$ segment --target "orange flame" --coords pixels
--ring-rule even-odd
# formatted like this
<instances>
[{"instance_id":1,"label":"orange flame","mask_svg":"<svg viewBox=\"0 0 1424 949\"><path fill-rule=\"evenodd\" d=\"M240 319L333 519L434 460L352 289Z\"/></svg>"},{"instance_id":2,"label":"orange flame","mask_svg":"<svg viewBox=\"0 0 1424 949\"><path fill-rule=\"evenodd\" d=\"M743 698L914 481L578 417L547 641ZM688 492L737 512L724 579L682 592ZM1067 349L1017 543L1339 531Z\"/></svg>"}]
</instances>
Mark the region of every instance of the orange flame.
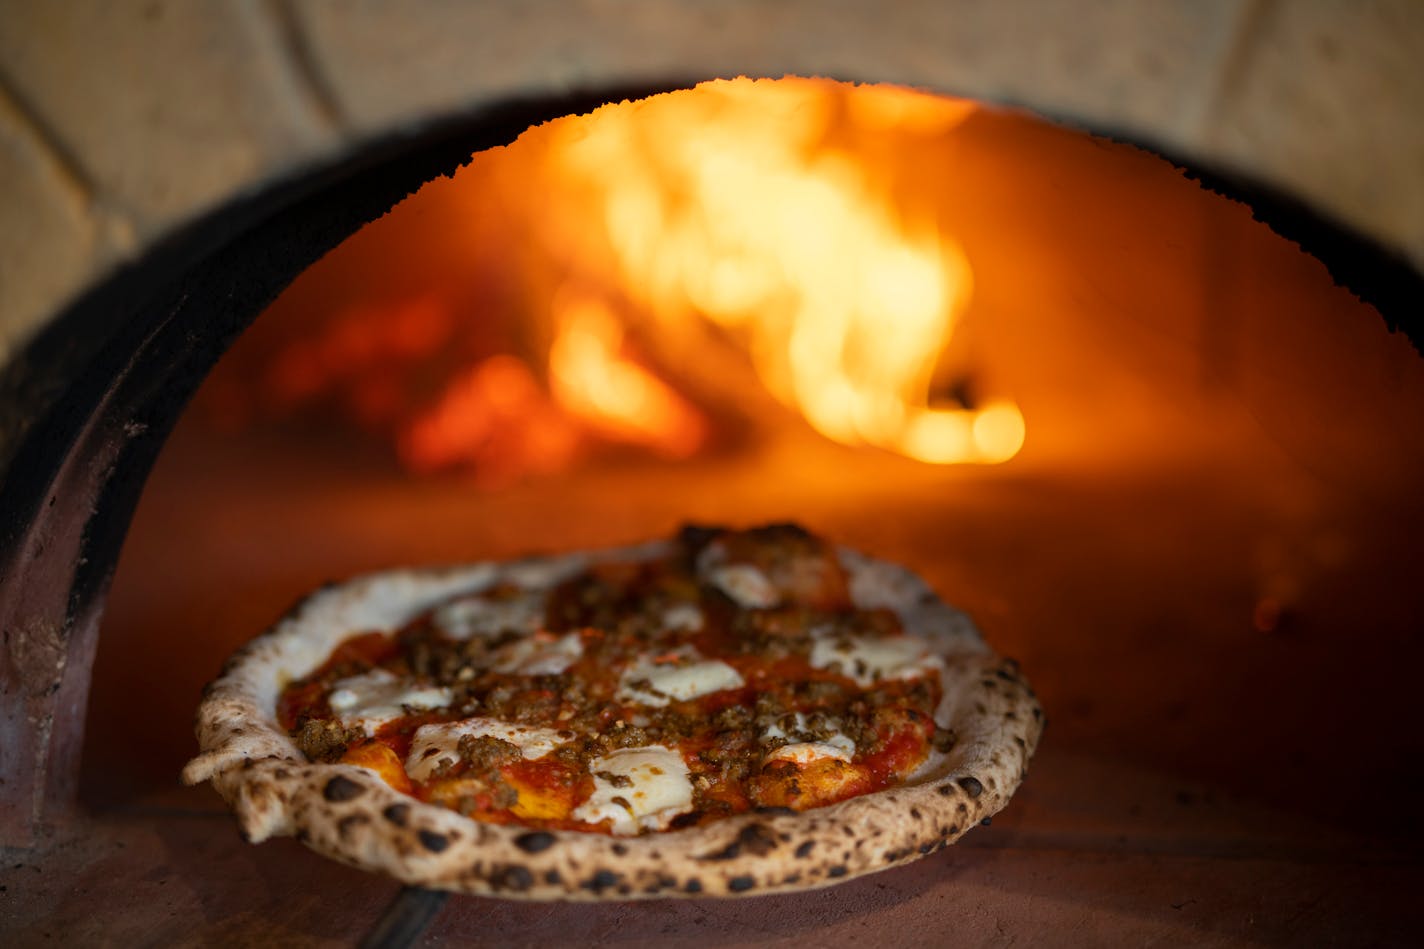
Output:
<instances>
[{"instance_id":1,"label":"orange flame","mask_svg":"<svg viewBox=\"0 0 1424 949\"><path fill-rule=\"evenodd\" d=\"M403 462L414 471L426 473L460 467L471 469L484 484L494 487L528 474L546 474L565 469L580 449L580 431L550 402L525 362L504 354L483 361L462 372L445 387L439 400L413 419L400 433L399 450Z\"/></svg>"},{"instance_id":2,"label":"orange flame","mask_svg":"<svg viewBox=\"0 0 1424 949\"><path fill-rule=\"evenodd\" d=\"M580 120L560 122L548 130L549 168L591 192L619 273L621 290L664 332L674 334L701 316L743 341L765 385L825 435L842 443L875 445L933 463L1004 461L1023 444L1024 422L1011 402L995 402L975 411L936 409L929 404L933 372L972 290L972 273L957 243L932 221L897 213L891 183L833 143L835 122L857 121L878 128L905 122L919 129L948 130L972 113L972 104L889 87L842 87L843 97L828 95L826 84L791 79L772 83L742 80L705 84L691 92L602 109Z\"/></svg>"},{"instance_id":3,"label":"orange flame","mask_svg":"<svg viewBox=\"0 0 1424 949\"><path fill-rule=\"evenodd\" d=\"M702 416L679 394L645 368L623 355L624 327L598 298L565 296L556 315L558 334L549 351L550 386L557 401L573 415L584 419L612 440L642 445L668 457L686 458L703 445L707 431Z\"/></svg>"}]
</instances>

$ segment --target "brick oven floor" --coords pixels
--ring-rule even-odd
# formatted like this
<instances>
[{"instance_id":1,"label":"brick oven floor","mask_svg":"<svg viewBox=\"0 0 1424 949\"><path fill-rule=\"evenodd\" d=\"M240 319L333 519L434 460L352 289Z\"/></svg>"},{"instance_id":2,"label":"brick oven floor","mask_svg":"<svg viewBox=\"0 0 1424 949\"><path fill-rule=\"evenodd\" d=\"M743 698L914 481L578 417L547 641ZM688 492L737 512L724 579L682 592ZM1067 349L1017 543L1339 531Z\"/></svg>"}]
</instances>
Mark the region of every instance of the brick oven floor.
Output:
<instances>
[{"instance_id":1,"label":"brick oven floor","mask_svg":"<svg viewBox=\"0 0 1424 949\"><path fill-rule=\"evenodd\" d=\"M1000 816L939 855L819 892L738 900L543 905L459 896L447 902L420 944L636 945L1143 944L1411 944L1424 932L1417 699L1424 609L1418 589L1421 513L1316 482L1260 456L1214 469L940 471L809 445L752 464L734 457L674 470L627 463L489 494L451 483L418 483L286 453L280 466L243 438L214 443L186 429L176 434L150 483L116 579L97 663L85 760L83 812L40 851L5 854L0 870L0 945L342 945L364 936L399 890L397 884L323 859L288 839L249 847L211 790L178 788L175 775L195 748L188 728L198 691L230 651L317 582L386 564L448 561L626 542L665 532L684 519L741 522L792 516L847 543L910 563L975 617L996 650L1021 660L1050 717L1026 784Z\"/></svg>"},{"instance_id":2,"label":"brick oven floor","mask_svg":"<svg viewBox=\"0 0 1424 949\"><path fill-rule=\"evenodd\" d=\"M543 946L671 945L1006 945L1016 941L1058 945L1406 945L1424 931L1424 914L1416 897L1424 876L1418 858L1366 840L1299 829L1253 830L1251 808L1223 801L1212 791L1184 792L1177 783L1046 747L1034 767L1032 779L991 827L978 829L955 847L911 865L812 893L732 901L686 900L594 905L533 904L469 897L451 898L418 946L486 944ZM332 863L286 838L254 847L242 842L214 794L171 790L90 818L78 838L56 847L41 859L7 858L0 924L7 945L345 945L364 936L399 889L395 883Z\"/></svg>"}]
</instances>

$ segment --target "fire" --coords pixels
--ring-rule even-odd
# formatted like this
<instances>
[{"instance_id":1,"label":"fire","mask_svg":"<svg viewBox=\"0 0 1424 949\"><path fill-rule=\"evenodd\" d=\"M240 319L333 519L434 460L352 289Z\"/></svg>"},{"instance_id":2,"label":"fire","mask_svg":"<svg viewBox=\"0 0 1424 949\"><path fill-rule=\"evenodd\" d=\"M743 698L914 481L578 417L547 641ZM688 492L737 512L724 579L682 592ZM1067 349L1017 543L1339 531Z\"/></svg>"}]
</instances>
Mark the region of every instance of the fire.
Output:
<instances>
[{"instance_id":1,"label":"fire","mask_svg":"<svg viewBox=\"0 0 1424 949\"><path fill-rule=\"evenodd\" d=\"M889 178L833 141L837 122L861 122L881 129L902 122L944 134L972 112L971 104L889 87L832 87L811 81L739 82L709 83L689 93L607 108L576 122L560 123L543 141L551 174L572 180L590 196L596 221L602 221L622 291L662 334L677 335L701 318L711 322L745 345L763 383L783 402L798 409L815 429L838 442L887 448L930 463L1006 461L1023 441L1023 420L1011 402L995 402L977 410L936 408L930 404L934 370L972 291L972 272L958 244L929 215L901 212Z\"/></svg>"},{"instance_id":2,"label":"fire","mask_svg":"<svg viewBox=\"0 0 1424 949\"><path fill-rule=\"evenodd\" d=\"M563 119L529 131L510 147L479 154L451 180L435 181L303 275L318 290L308 290L256 371L269 405L339 403L355 422L392 440L403 464L414 471L471 470L488 484L558 470L602 444L630 445L672 459L688 457L716 440L711 416L766 392L835 442L888 449L931 464L1001 462L1015 455L1024 441L1024 421L1012 402L991 399L971 406L949 398L943 361L973 292L973 274L944 207L920 197L922 175L896 149L906 135L939 141L974 112L974 104L897 88L789 80L719 82Z\"/></svg>"},{"instance_id":3,"label":"fire","mask_svg":"<svg viewBox=\"0 0 1424 949\"><path fill-rule=\"evenodd\" d=\"M658 453L675 458L688 457L701 447L706 436L704 419L685 399L645 368L623 355L624 327L597 298L566 299L556 312L557 335L549 353L550 386L558 403L613 440L643 445Z\"/></svg>"},{"instance_id":4,"label":"fire","mask_svg":"<svg viewBox=\"0 0 1424 949\"><path fill-rule=\"evenodd\" d=\"M463 468L475 472L481 483L493 487L529 474L549 474L563 469L577 457L582 433L552 404L526 363L511 356L493 356L457 374L445 387L437 402L415 416L400 432L397 452L408 468L421 474Z\"/></svg>"}]
</instances>

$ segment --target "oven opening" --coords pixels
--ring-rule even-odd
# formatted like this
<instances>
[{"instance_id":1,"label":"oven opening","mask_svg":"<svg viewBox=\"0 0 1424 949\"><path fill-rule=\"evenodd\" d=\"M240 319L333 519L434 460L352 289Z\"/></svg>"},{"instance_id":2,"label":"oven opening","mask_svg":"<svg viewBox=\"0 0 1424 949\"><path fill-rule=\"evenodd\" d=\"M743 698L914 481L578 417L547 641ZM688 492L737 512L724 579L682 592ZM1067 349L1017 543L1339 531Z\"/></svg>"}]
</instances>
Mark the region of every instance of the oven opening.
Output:
<instances>
[{"instance_id":1,"label":"oven opening","mask_svg":"<svg viewBox=\"0 0 1424 949\"><path fill-rule=\"evenodd\" d=\"M743 525L794 519L840 542L909 566L975 619L993 649L1021 662L1048 713L1049 727L1025 784L991 831L965 842L984 861L1000 848L1313 862L1417 844L1418 738L1409 727L1424 608L1416 589L1424 515L1416 489L1424 473L1424 365L1412 344L1298 246L1157 154L1009 110L892 87L792 79L717 82L551 121L431 182L303 271L222 357L178 422L145 486L105 605L86 728L80 797L94 815L218 814L215 795L172 785L194 747L189 724L199 691L230 653L317 585L364 571L620 545L666 535L686 521ZM226 860L320 862L287 840ZM898 872L922 893L938 870L924 862ZM235 838L215 817L205 832Z\"/></svg>"},{"instance_id":2,"label":"oven opening","mask_svg":"<svg viewBox=\"0 0 1424 949\"><path fill-rule=\"evenodd\" d=\"M316 584L396 564L454 562L627 543L668 534L684 521L742 524L797 519L842 541L909 564L977 619L993 645L1024 663L1054 715L1039 771L1068 761L1074 782L1110 772L1180 782L1190 796L1214 787L1329 825L1334 820L1301 791L1350 744L1396 782L1413 763L1386 753L1397 735L1363 725L1405 715L1408 689L1346 687L1349 708L1321 700L1340 688L1341 649L1377 677L1405 674L1386 660L1420 617L1407 580L1417 553L1424 446L1410 421L1424 408L1424 367L1409 344L1295 246L1157 156L1007 111L890 87L745 80L712 84L550 122L430 183L305 271L239 340L202 387L164 452L140 507L109 599L88 729L94 793L167 784L192 748L187 726L195 693L226 655ZM123 697L145 679L151 699L134 708ZM161 689L149 660L164 655ZM125 733L149 736L137 753Z\"/></svg>"}]
</instances>

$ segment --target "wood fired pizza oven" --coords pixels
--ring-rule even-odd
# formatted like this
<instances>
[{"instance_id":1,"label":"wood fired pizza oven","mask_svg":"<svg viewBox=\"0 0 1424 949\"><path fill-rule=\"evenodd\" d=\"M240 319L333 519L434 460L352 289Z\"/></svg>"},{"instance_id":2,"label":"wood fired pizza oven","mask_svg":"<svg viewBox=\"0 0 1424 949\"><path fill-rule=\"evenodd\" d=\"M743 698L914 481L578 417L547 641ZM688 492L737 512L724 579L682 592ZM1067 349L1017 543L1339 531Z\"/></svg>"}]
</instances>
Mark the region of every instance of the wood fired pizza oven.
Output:
<instances>
[{"instance_id":1,"label":"wood fired pizza oven","mask_svg":"<svg viewBox=\"0 0 1424 949\"><path fill-rule=\"evenodd\" d=\"M75 3L12 5L0 15L0 573L0 880L0 933L85 941L352 939L369 932L396 885L324 862L288 841L248 849L206 792L170 790L196 689L232 647L236 628L256 629L303 589L336 573L399 560L461 559L630 540L685 511L691 516L804 516L877 553L913 564L978 618L991 644L1023 660L1050 713L1041 759L1002 821L946 854L822 893L737 904L538 909L464 899L444 911L431 938L598 939L857 942L866 926L919 944L1075 933L1077 940L1404 942L1417 926L1420 824L1411 802L1421 748L1410 698L1420 653L1419 559L1424 241L1424 127L1414 98L1424 82L1424 17L1413 3L893 3L532 3L503 5ZM1304 472L1273 487L1252 464L1135 466L1129 452L1074 451L1066 434L1050 463L948 475L812 452L815 478L722 463L490 493L341 483L341 459L287 468L280 442L256 463L230 445L181 434L155 472L109 598L133 512L170 430L218 358L299 272L412 191L535 124L616 101L738 75L894 83L1031 113L1164 155L1266 221L1261 241L1297 241L1319 264L1284 297L1236 262L1257 259L1207 226L1162 241L1201 266L1163 292L1201 295L1201 319L1181 338L1147 320L1116 346L1193 350L1236 380L1262 378L1258 439ZM1233 293L1267 315L1244 351L1217 303ZM288 546L282 532L341 522L366 524L368 549L356 556L342 532ZM1325 322L1281 306L1319 289ZM224 586L223 552L255 568Z\"/></svg>"}]
</instances>

